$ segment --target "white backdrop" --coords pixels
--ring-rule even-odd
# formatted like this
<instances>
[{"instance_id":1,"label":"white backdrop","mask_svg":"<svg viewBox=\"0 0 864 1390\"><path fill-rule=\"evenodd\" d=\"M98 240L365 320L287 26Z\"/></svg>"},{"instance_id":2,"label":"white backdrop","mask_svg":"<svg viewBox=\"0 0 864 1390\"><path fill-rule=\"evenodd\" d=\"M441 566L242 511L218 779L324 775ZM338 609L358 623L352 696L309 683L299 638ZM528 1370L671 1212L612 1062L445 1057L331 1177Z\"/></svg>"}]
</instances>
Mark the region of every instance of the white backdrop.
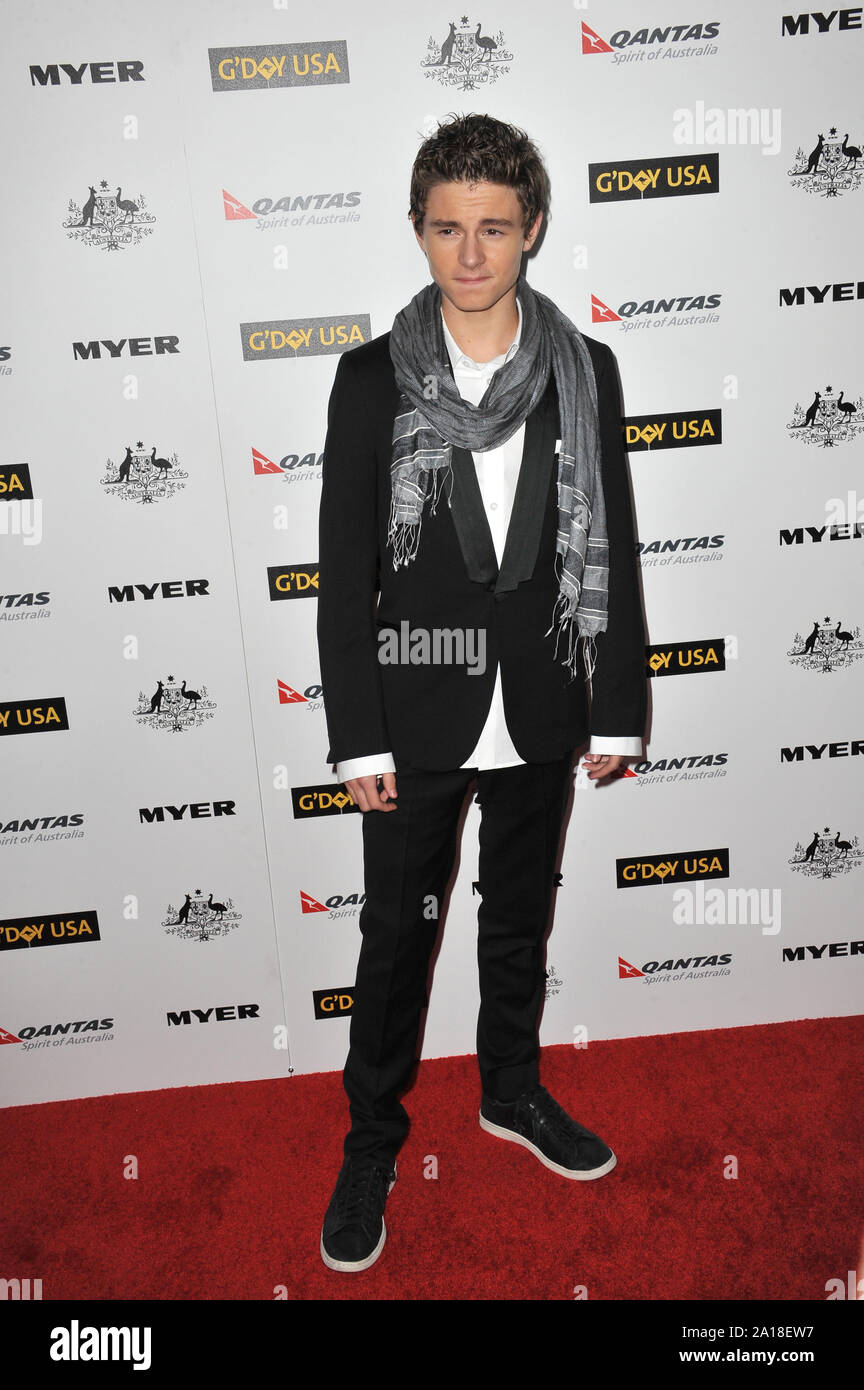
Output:
<instances>
[{"instance_id":1,"label":"white backdrop","mask_svg":"<svg viewBox=\"0 0 864 1390\"><path fill-rule=\"evenodd\" d=\"M363 888L359 815L304 814L340 808L327 750L315 637L320 460L336 351L384 332L426 275L407 218L409 168L422 137L449 111L482 110L525 127L541 146L552 177L552 216L529 279L618 356L631 443L631 463L651 655L680 669L653 679L647 759L607 787L576 781L552 938L541 1040L547 1044L860 1012L862 999L860 729L862 653L862 390L860 10L818 17L728 1L678 14L665 3L497 4L462 18L438 6L320 3L311 14L287 3L3 4L4 300L1 323L0 584L0 1060L5 1104L342 1068ZM471 805L425 1032L425 1057L474 1052L476 807ZM728 922L733 888L762 892L757 920ZM680 887L690 887L697 921L675 920ZM607 198L602 190L651 191L653 178L668 196Z\"/></svg>"}]
</instances>

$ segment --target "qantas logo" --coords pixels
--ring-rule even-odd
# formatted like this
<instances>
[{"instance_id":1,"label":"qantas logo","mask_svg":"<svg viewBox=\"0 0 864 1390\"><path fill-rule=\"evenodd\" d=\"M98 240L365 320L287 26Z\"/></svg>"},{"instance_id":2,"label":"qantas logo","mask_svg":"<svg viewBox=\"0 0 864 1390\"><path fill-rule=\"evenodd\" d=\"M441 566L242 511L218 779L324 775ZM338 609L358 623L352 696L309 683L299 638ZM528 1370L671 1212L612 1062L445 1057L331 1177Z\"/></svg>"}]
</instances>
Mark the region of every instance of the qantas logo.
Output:
<instances>
[{"instance_id":1,"label":"qantas logo","mask_svg":"<svg viewBox=\"0 0 864 1390\"><path fill-rule=\"evenodd\" d=\"M613 53L615 63L645 60L645 50L653 45L661 45L649 56L662 59L680 56L713 55L718 52L718 46L708 41L718 38L720 23L716 21L704 23L668 25L662 27L642 28L633 31L621 29L612 33L608 42L582 20L581 28L582 54L588 56ZM686 49L663 48L663 45L692 44L702 44L702 48ZM626 53L620 51L625 49L631 50Z\"/></svg>"},{"instance_id":2,"label":"qantas logo","mask_svg":"<svg viewBox=\"0 0 864 1390\"><path fill-rule=\"evenodd\" d=\"M625 332L638 328L688 326L697 324L718 322L720 315L712 311L720 306L722 296L718 293L693 295L684 295L624 301L614 310L597 296L591 293L591 310L592 324L621 323L620 331Z\"/></svg>"}]
</instances>

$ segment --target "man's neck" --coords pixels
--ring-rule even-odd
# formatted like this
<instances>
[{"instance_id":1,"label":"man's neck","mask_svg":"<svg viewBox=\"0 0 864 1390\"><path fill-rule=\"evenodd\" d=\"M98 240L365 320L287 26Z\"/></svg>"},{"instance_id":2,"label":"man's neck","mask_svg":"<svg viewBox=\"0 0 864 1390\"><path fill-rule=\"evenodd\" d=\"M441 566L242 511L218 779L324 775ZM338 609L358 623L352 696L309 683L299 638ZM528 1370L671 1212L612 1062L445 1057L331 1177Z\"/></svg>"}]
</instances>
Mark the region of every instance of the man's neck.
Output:
<instances>
[{"instance_id":1,"label":"man's neck","mask_svg":"<svg viewBox=\"0 0 864 1390\"><path fill-rule=\"evenodd\" d=\"M448 299L442 296L442 312L446 325L461 351L474 361L481 364L490 361L506 352L515 338L519 322L515 285L512 290L487 311L468 313L457 310Z\"/></svg>"}]
</instances>

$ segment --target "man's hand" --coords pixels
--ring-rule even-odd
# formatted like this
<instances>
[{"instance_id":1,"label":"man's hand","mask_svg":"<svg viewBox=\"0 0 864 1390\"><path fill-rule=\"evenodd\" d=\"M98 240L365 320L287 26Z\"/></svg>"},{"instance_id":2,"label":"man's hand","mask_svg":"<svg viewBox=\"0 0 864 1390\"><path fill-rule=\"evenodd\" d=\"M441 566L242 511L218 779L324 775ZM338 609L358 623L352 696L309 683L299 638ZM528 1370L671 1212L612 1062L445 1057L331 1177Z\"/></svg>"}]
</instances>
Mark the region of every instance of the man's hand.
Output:
<instances>
[{"instance_id":1,"label":"man's hand","mask_svg":"<svg viewBox=\"0 0 864 1390\"><path fill-rule=\"evenodd\" d=\"M379 776L370 775L344 782L344 784L352 799L362 812L373 811L392 811L396 809L396 788L395 773L388 772ZM379 792L379 782L382 786Z\"/></svg>"},{"instance_id":2,"label":"man's hand","mask_svg":"<svg viewBox=\"0 0 864 1390\"><path fill-rule=\"evenodd\" d=\"M623 760L622 755L615 755L585 754L582 765L587 769L593 768L593 770L588 770L587 774L590 780L598 780L609 775L617 770Z\"/></svg>"}]
</instances>

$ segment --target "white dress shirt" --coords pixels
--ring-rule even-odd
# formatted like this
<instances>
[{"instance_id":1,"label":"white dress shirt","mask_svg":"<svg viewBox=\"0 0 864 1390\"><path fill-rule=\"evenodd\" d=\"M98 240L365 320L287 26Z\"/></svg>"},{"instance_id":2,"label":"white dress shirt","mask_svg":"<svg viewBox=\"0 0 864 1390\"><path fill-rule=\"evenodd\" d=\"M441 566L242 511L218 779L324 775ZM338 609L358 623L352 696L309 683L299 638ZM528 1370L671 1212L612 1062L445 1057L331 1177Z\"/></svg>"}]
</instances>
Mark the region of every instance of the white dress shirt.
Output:
<instances>
[{"instance_id":1,"label":"white dress shirt","mask_svg":"<svg viewBox=\"0 0 864 1390\"><path fill-rule=\"evenodd\" d=\"M483 452L471 452L499 567L502 559L524 448L525 422L501 447ZM486 770L522 765L523 761L515 749L506 724L499 664L488 716L477 744L462 766ZM461 396L475 406L479 404L495 372L518 352L522 329L522 307L517 299L518 325L514 339L507 351L486 363L476 363L459 348L442 317L444 336L456 384ZM344 761L336 764L336 776L340 782L368 775L396 771L392 754L388 752ZM589 750L592 754L613 754L638 758L642 756L642 739L638 736L613 737L591 735Z\"/></svg>"}]
</instances>

